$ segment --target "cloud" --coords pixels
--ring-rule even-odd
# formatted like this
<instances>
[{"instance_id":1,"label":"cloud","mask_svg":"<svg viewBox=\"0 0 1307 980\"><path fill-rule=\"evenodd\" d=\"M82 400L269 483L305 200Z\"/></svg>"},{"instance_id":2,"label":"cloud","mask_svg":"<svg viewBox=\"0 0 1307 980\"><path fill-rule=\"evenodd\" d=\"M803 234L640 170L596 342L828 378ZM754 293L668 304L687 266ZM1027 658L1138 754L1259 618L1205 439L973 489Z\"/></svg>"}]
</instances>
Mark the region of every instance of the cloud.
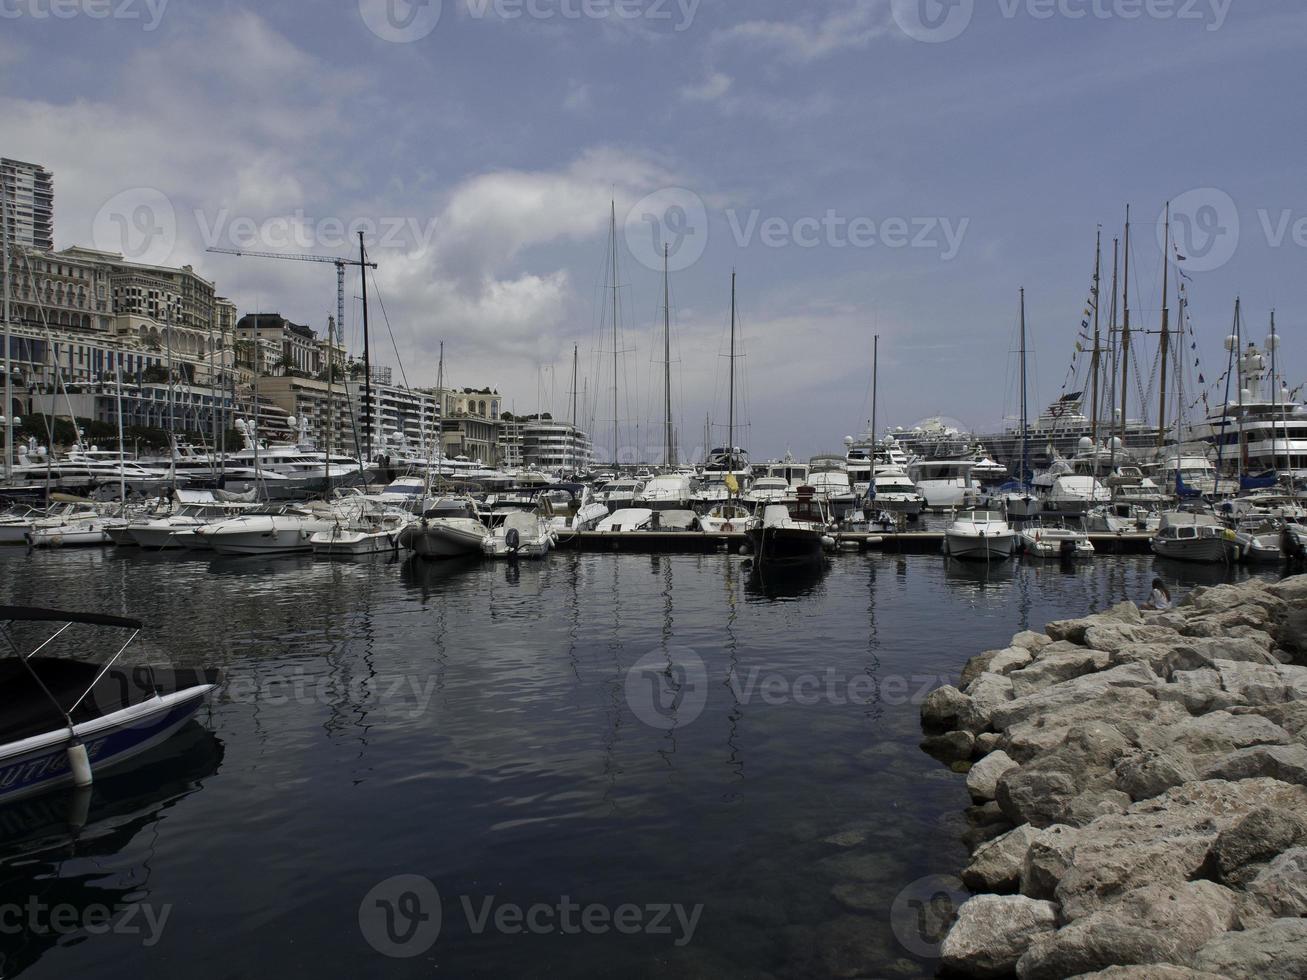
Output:
<instances>
[{"instance_id":1,"label":"cloud","mask_svg":"<svg viewBox=\"0 0 1307 980\"><path fill-rule=\"evenodd\" d=\"M838 9L819 17L810 16L797 21L751 20L714 32L714 40L719 43L737 43L775 50L784 59L799 64L808 64L841 51L864 49L875 40L891 32L884 0L852 0L852 3L838 3Z\"/></svg>"},{"instance_id":2,"label":"cloud","mask_svg":"<svg viewBox=\"0 0 1307 980\"><path fill-rule=\"evenodd\" d=\"M720 72L713 72L703 82L683 87L680 91L681 97L687 101L714 102L726 95L732 89L733 79L729 76Z\"/></svg>"}]
</instances>

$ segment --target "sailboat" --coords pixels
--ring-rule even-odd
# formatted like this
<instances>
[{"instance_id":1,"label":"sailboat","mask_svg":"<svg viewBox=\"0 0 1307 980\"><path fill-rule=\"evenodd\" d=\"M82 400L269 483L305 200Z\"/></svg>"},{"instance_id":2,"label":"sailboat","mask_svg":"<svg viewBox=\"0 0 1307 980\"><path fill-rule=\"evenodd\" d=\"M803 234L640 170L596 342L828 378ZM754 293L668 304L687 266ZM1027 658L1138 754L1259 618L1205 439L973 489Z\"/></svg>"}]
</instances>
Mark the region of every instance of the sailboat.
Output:
<instances>
[{"instance_id":1,"label":"sailboat","mask_svg":"<svg viewBox=\"0 0 1307 980\"><path fill-rule=\"evenodd\" d=\"M701 511L747 492L752 482L752 468L745 450L735 445L735 409L737 342L737 274L732 270L729 365L728 424L728 443L726 447L713 448L707 453L702 473L702 483L694 498Z\"/></svg>"},{"instance_id":2,"label":"sailboat","mask_svg":"<svg viewBox=\"0 0 1307 980\"><path fill-rule=\"evenodd\" d=\"M1020 432L1021 438L1018 475L1015 482L1000 488L1003 509L1010 518L1029 518L1035 516L1042 508L1042 503L1029 483L1030 446L1028 410L1027 341L1025 292L1023 287L1020 292L1020 369L1021 381L1020 404Z\"/></svg>"}]
</instances>

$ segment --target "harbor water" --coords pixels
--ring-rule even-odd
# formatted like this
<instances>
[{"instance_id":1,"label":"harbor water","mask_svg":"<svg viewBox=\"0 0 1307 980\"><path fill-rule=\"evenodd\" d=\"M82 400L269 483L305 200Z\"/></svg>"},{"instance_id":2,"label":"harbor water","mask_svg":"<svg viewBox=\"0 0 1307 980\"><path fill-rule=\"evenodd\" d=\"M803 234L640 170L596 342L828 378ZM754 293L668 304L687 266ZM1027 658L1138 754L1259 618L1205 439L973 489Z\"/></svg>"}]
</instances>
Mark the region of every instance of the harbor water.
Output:
<instances>
[{"instance_id":1,"label":"harbor water","mask_svg":"<svg viewBox=\"0 0 1307 980\"><path fill-rule=\"evenodd\" d=\"M146 650L178 666L219 666L224 688L180 735L123 771L98 774L88 802L65 791L0 808L0 977L181 976L787 977L930 976L966 854L963 778L920 752L919 705L930 688L954 681L970 655L1005 644L1015 631L1147 596L1158 573L1181 592L1248 573L1162 564L1149 557L1104 557L1088 562L965 567L938 556L838 555L816 580L759 582L741 557L556 554L535 564L205 558L110 550L0 553L0 602L133 615L147 622ZM75 626L55 647L111 654L119 636Z\"/></svg>"}]
</instances>

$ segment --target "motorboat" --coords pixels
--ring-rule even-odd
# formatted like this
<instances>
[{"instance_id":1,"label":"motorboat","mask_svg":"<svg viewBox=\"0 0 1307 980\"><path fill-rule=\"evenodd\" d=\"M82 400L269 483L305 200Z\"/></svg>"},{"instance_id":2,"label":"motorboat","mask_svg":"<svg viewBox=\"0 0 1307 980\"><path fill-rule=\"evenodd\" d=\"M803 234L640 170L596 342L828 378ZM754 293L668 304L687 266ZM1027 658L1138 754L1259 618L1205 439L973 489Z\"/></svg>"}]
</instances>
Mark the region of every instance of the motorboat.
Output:
<instances>
[{"instance_id":1,"label":"motorboat","mask_svg":"<svg viewBox=\"0 0 1307 980\"><path fill-rule=\"evenodd\" d=\"M699 518L699 527L707 533L722 533L743 532L753 513L745 504L739 501L726 501L715 505Z\"/></svg>"},{"instance_id":2,"label":"motorboat","mask_svg":"<svg viewBox=\"0 0 1307 980\"><path fill-rule=\"evenodd\" d=\"M597 501L592 491L588 486L578 483L559 483L549 486L542 494L542 499L548 501L550 513L549 520L550 527L556 532L573 533L592 530L603 519L608 516L608 509L606 505Z\"/></svg>"},{"instance_id":3,"label":"motorboat","mask_svg":"<svg viewBox=\"0 0 1307 980\"><path fill-rule=\"evenodd\" d=\"M762 504L782 501L793 492L793 488L787 479L777 476L765 476L756 478L752 485L742 498L745 502L756 507Z\"/></svg>"},{"instance_id":4,"label":"motorboat","mask_svg":"<svg viewBox=\"0 0 1307 980\"><path fill-rule=\"evenodd\" d=\"M1047 470L1035 476L1032 483L1045 513L1079 516L1094 507L1112 502L1112 492L1098 480L1093 471L1093 465L1082 462L1074 463L1060 457L1055 457Z\"/></svg>"},{"instance_id":5,"label":"motorboat","mask_svg":"<svg viewBox=\"0 0 1307 980\"><path fill-rule=\"evenodd\" d=\"M826 503L814 487L800 487L794 496L781 503L768 503L750 523L747 533L756 568L763 574L818 565L823 561L825 550L834 546L834 540L828 532L832 517Z\"/></svg>"},{"instance_id":6,"label":"motorboat","mask_svg":"<svg viewBox=\"0 0 1307 980\"><path fill-rule=\"evenodd\" d=\"M34 522L47 516L47 512L28 506L16 506L0 516L0 545L26 544L26 533Z\"/></svg>"},{"instance_id":7,"label":"motorboat","mask_svg":"<svg viewBox=\"0 0 1307 980\"><path fill-rule=\"evenodd\" d=\"M199 543L198 529L238 515L254 506L250 504L235 504L219 502L210 491L177 490L172 501L175 509L161 516L147 517L127 522L123 528L109 529L110 538L117 544L122 536L126 536L136 545L147 550L163 550L187 548Z\"/></svg>"},{"instance_id":8,"label":"motorboat","mask_svg":"<svg viewBox=\"0 0 1307 980\"><path fill-rule=\"evenodd\" d=\"M925 508L926 500L904 470L894 466L882 466L876 468L869 487L866 504L866 509L904 515L910 520L916 520Z\"/></svg>"},{"instance_id":9,"label":"motorboat","mask_svg":"<svg viewBox=\"0 0 1307 980\"><path fill-rule=\"evenodd\" d=\"M1046 519L1028 525L1020 531L1020 542L1023 553L1034 558L1068 558L1091 557L1095 554L1095 548L1084 530L1070 526L1067 522L1054 519Z\"/></svg>"},{"instance_id":10,"label":"motorboat","mask_svg":"<svg viewBox=\"0 0 1307 980\"><path fill-rule=\"evenodd\" d=\"M1155 533L1160 529L1161 517L1160 512L1139 505L1118 502L1093 508L1084 515L1084 522L1089 531L1094 532L1120 534L1129 533Z\"/></svg>"},{"instance_id":11,"label":"motorboat","mask_svg":"<svg viewBox=\"0 0 1307 980\"><path fill-rule=\"evenodd\" d=\"M622 533L649 530L653 517L654 511L646 508L624 508L614 512L604 519L596 526L595 530L604 533Z\"/></svg>"},{"instance_id":12,"label":"motorboat","mask_svg":"<svg viewBox=\"0 0 1307 980\"><path fill-rule=\"evenodd\" d=\"M1307 560L1307 526L1295 524L1286 524L1282 531L1282 554L1285 560L1301 563Z\"/></svg>"},{"instance_id":13,"label":"motorboat","mask_svg":"<svg viewBox=\"0 0 1307 980\"><path fill-rule=\"evenodd\" d=\"M425 511L419 520L400 531L398 539L399 546L426 558L451 558L481 553L483 542L490 532L482 519L477 502L469 495L441 497Z\"/></svg>"},{"instance_id":14,"label":"motorboat","mask_svg":"<svg viewBox=\"0 0 1307 980\"><path fill-rule=\"evenodd\" d=\"M689 510L696 495L694 481L689 475L682 473L672 473L653 477L644 486L636 501L637 506L653 510Z\"/></svg>"},{"instance_id":15,"label":"motorboat","mask_svg":"<svg viewBox=\"0 0 1307 980\"><path fill-rule=\"evenodd\" d=\"M970 459L916 459L908 465L908 475L925 500L928 510L945 511L974 506L978 497L978 492L972 477L975 461Z\"/></svg>"},{"instance_id":16,"label":"motorboat","mask_svg":"<svg viewBox=\"0 0 1307 980\"><path fill-rule=\"evenodd\" d=\"M317 531L310 536L309 543L314 554L325 556L358 556L397 552L399 535L414 518L405 509L385 503L378 497L360 495L347 499L338 505L334 523L330 528Z\"/></svg>"},{"instance_id":17,"label":"motorboat","mask_svg":"<svg viewBox=\"0 0 1307 980\"><path fill-rule=\"evenodd\" d=\"M986 497L989 502L1000 509L1011 518L1026 520L1037 517L1043 509L1043 502L1031 486L1016 481L1012 481L998 487Z\"/></svg>"},{"instance_id":18,"label":"motorboat","mask_svg":"<svg viewBox=\"0 0 1307 980\"><path fill-rule=\"evenodd\" d=\"M1241 560L1241 550L1234 532L1224 526L1218 518L1212 514L1183 511L1173 511L1162 514L1159 532L1152 538L1152 551L1160 557L1190 562L1234 564Z\"/></svg>"},{"instance_id":19,"label":"motorboat","mask_svg":"<svg viewBox=\"0 0 1307 980\"><path fill-rule=\"evenodd\" d=\"M944 554L954 558L985 561L1001 561L1011 558L1019 547L1019 538L1001 512L976 510L958 513L945 531Z\"/></svg>"},{"instance_id":20,"label":"motorboat","mask_svg":"<svg viewBox=\"0 0 1307 980\"><path fill-rule=\"evenodd\" d=\"M836 522L842 521L859 505L849 476L847 460L844 455L827 454L813 457L810 461L810 475L809 484L817 495L825 500L830 517Z\"/></svg>"},{"instance_id":21,"label":"motorboat","mask_svg":"<svg viewBox=\"0 0 1307 980\"><path fill-rule=\"evenodd\" d=\"M490 557L515 559L519 558L538 559L546 556L554 544L554 533L550 527L546 516L537 512L519 510L507 514L499 524L491 529L481 546L483 553Z\"/></svg>"},{"instance_id":22,"label":"motorboat","mask_svg":"<svg viewBox=\"0 0 1307 980\"><path fill-rule=\"evenodd\" d=\"M306 505L288 505L259 507L237 517L195 529L195 533L219 555L257 555L311 552L310 538L319 531L329 530L335 525L335 513L330 505L318 502Z\"/></svg>"},{"instance_id":23,"label":"motorboat","mask_svg":"<svg viewBox=\"0 0 1307 980\"><path fill-rule=\"evenodd\" d=\"M656 510L651 512L651 520L647 529L654 532L697 532L702 530L701 520L698 514L691 510Z\"/></svg>"},{"instance_id":24,"label":"motorboat","mask_svg":"<svg viewBox=\"0 0 1307 980\"><path fill-rule=\"evenodd\" d=\"M1251 513L1235 521L1232 526L1240 551L1241 560L1249 564L1280 563L1283 558L1283 531L1285 524L1284 520L1255 513Z\"/></svg>"},{"instance_id":25,"label":"motorboat","mask_svg":"<svg viewBox=\"0 0 1307 980\"><path fill-rule=\"evenodd\" d=\"M605 483L596 491L595 496L596 501L605 505L609 513L634 506L646 486L643 480L628 478L616 478Z\"/></svg>"},{"instance_id":26,"label":"motorboat","mask_svg":"<svg viewBox=\"0 0 1307 980\"><path fill-rule=\"evenodd\" d=\"M221 680L217 671L129 666L119 663L143 625L136 619L23 607L0 607L0 623L7 634L14 623L61 624L55 634L28 654L22 654L9 636L15 656L0 659L0 804L66 785L89 787L95 774L120 764L166 741L193 717ZM75 624L131 630L131 638L103 664L76 659L37 655L48 643Z\"/></svg>"},{"instance_id":27,"label":"motorboat","mask_svg":"<svg viewBox=\"0 0 1307 980\"><path fill-rule=\"evenodd\" d=\"M32 523L24 536L29 548L58 548L68 546L97 546L111 543L108 533L109 527L118 524L114 517L108 514L103 506L87 502L81 502L70 505L68 509Z\"/></svg>"}]
</instances>

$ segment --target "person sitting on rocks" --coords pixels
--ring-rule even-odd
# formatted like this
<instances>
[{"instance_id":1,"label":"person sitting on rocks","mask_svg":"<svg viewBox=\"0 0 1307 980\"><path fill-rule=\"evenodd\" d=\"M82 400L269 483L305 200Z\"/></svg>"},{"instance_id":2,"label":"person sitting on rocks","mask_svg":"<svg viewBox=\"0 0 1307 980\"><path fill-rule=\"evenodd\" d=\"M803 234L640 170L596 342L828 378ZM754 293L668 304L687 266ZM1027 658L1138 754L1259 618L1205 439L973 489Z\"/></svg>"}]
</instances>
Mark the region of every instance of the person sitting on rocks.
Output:
<instances>
[{"instance_id":1,"label":"person sitting on rocks","mask_svg":"<svg viewBox=\"0 0 1307 980\"><path fill-rule=\"evenodd\" d=\"M1140 608L1147 610L1168 610L1172 608L1172 601L1170 593L1165 584L1160 578L1154 578L1152 585L1152 591L1149 601Z\"/></svg>"}]
</instances>

